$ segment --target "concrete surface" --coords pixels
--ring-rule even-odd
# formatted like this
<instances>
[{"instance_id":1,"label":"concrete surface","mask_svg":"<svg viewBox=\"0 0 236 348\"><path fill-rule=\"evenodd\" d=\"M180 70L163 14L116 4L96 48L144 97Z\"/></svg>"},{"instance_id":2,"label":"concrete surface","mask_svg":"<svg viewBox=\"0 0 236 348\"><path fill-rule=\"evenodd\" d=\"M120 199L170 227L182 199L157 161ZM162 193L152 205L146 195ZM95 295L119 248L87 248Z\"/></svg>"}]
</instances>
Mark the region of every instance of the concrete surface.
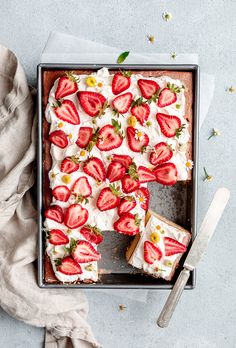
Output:
<instances>
[{"instance_id":1,"label":"concrete surface","mask_svg":"<svg viewBox=\"0 0 236 348\"><path fill-rule=\"evenodd\" d=\"M226 93L226 87L236 84L235 64L236 60L236 0L203 0L161 1L151 0L147 1L111 0L77 0L63 1L1 0L0 5L0 42L14 50L21 60L31 84L36 84L36 68L40 55L50 31L57 30L80 35L88 39L99 41L133 51L141 52L168 52L199 53L201 69L216 75L216 89L213 102L201 131L200 142L200 156L199 167L200 171L199 190L200 199L198 221L201 221L214 192L220 186L224 185L232 190L232 198L205 257L198 270L196 290L185 292L168 330L158 329L155 322L167 295L165 291L149 292L147 304L102 294L88 294L90 305L89 320L98 339L105 348L152 348L156 347L165 348L201 347L206 348L236 348L236 305L235 301L236 279L235 245L236 241L235 219L236 199L235 190L236 168L235 155L236 147L235 116L236 94ZM42 347L43 339L43 330L30 327L9 318L4 312L0 312L0 347L11 348L32 348ZM201 179L203 165L215 177L211 183L205 183ZM208 141L207 139L212 127L218 128L223 135ZM167 23L162 20L163 11L170 11L173 15L173 20ZM146 33L155 34L156 41L155 45L147 44ZM117 306L122 302L128 307L120 313Z\"/></svg>"}]
</instances>

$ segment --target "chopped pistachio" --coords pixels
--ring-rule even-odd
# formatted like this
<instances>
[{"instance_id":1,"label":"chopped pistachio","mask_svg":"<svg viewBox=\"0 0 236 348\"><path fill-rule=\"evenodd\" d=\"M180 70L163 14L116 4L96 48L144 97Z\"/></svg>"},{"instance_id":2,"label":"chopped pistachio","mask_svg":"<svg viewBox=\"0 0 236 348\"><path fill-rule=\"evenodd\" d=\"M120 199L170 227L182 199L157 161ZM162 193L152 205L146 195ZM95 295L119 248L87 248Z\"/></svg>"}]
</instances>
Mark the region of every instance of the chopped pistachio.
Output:
<instances>
[{"instance_id":1,"label":"chopped pistachio","mask_svg":"<svg viewBox=\"0 0 236 348\"><path fill-rule=\"evenodd\" d=\"M93 266L94 265L90 264L86 266L85 265L85 269L88 271L93 271Z\"/></svg>"},{"instance_id":2,"label":"chopped pistachio","mask_svg":"<svg viewBox=\"0 0 236 348\"><path fill-rule=\"evenodd\" d=\"M168 267L172 267L173 266L173 262L169 261L170 260L165 260L164 263L164 265Z\"/></svg>"},{"instance_id":3,"label":"chopped pistachio","mask_svg":"<svg viewBox=\"0 0 236 348\"><path fill-rule=\"evenodd\" d=\"M148 127L150 127L152 124L152 122L150 121L146 121L145 125Z\"/></svg>"}]
</instances>

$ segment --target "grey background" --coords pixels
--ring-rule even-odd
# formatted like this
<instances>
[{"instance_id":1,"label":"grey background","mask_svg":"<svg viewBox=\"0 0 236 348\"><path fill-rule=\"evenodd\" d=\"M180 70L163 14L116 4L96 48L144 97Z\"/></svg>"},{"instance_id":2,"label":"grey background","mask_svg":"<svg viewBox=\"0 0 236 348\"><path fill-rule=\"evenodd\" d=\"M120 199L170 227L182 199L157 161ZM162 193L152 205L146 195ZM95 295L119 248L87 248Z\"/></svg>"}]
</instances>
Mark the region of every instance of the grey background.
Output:
<instances>
[{"instance_id":1,"label":"grey background","mask_svg":"<svg viewBox=\"0 0 236 348\"><path fill-rule=\"evenodd\" d=\"M96 295L88 293L90 308L89 320L97 338L106 348L116 347L120 348L189 347L193 348L198 347L236 347L236 304L235 300L236 286L236 273L235 250L236 238L235 219L236 197L235 193L236 167L235 157L236 143L235 111L236 101L236 94L226 93L226 87L236 84L235 64L236 60L236 1L232 0L170 0L166 1L148 0L139 1L117 0L102 0L34 1L0 0L0 42L14 51L20 59L26 71L30 84L36 84L36 66L50 31L57 30L120 47L131 51L164 53L173 51L185 53L199 53L201 69L215 75L216 81L216 88L213 101L208 116L203 125L200 136L199 187L199 207L198 222L200 222L216 189L224 184L233 192L230 204L222 219L206 255L198 270L197 279L197 288L192 291L186 291L168 329L164 330L158 328L155 323L157 316L161 309L168 292L164 291L154 291L149 293L146 304L100 293ZM43 330L24 325L7 316L4 312L0 310L0 347L11 348L43 347ZM203 165L215 178L210 184L202 181ZM218 128L223 135L208 142L207 138L212 127ZM170 11L173 15L173 20L167 23L162 20L163 11ZM147 44L146 33L154 34L156 41L154 45ZM123 302L128 308L120 313L117 307Z\"/></svg>"}]
</instances>

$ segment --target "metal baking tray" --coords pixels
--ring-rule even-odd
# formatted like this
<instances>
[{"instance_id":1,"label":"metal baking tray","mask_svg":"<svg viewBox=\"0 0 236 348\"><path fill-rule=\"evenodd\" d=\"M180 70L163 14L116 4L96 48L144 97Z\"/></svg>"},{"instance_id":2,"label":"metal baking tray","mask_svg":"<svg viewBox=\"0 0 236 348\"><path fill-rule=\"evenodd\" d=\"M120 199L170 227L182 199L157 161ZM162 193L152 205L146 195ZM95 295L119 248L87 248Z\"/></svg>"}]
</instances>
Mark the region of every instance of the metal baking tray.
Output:
<instances>
[{"instance_id":1,"label":"metal baking tray","mask_svg":"<svg viewBox=\"0 0 236 348\"><path fill-rule=\"evenodd\" d=\"M149 184L149 187L153 193L150 202L150 208L187 229L192 232L192 240L196 235L197 195L197 179L198 175L197 170L198 159L199 105L199 80L200 70L198 65L191 64L183 65L176 64L164 65L119 65L115 64L111 65L107 64L92 65L70 64L40 64L38 67L38 160L37 172L38 178L37 182L38 200L38 224L39 228L38 239L38 283L41 288L76 288L97 289L101 288L120 289L168 289L172 288L181 269L181 265L184 261L184 257L181 259L180 266L176 271L172 281L168 282L164 280L153 278L142 273L141 270L134 268L128 264L125 258L125 250L131 241L130 237L121 234L115 233L104 232L104 241L99 249L103 256L102 260L99 263L99 269L104 271L99 275L99 282L94 284L49 284L44 281L44 268L45 238L43 230L43 164L43 141L42 122L44 117L42 100L43 96L43 82L42 77L44 71L67 70L87 70L96 71L102 67L106 67L111 70L117 70L121 69L137 71L141 70L176 71L185 71L192 72L193 77L193 160L195 164L192 175L192 181L185 183L178 183L172 187L167 187L153 183ZM194 289L196 282L196 271L192 271L185 289Z\"/></svg>"}]
</instances>

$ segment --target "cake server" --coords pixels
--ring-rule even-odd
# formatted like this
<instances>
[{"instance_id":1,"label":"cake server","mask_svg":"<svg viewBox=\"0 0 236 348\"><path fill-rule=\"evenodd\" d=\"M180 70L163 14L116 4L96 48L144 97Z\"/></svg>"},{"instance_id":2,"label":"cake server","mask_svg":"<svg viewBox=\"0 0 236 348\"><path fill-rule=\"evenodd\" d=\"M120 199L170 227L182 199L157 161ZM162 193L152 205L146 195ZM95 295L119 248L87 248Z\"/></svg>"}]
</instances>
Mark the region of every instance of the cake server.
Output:
<instances>
[{"instance_id":1,"label":"cake server","mask_svg":"<svg viewBox=\"0 0 236 348\"><path fill-rule=\"evenodd\" d=\"M190 271L194 269L201 259L209 243L219 221L226 206L230 196L230 191L224 187L217 190L205 216L199 231L195 239L184 263L183 268L171 292L168 297L163 309L157 321L158 326L162 328L167 327L182 293L185 286L188 280L190 275Z\"/></svg>"}]
</instances>

